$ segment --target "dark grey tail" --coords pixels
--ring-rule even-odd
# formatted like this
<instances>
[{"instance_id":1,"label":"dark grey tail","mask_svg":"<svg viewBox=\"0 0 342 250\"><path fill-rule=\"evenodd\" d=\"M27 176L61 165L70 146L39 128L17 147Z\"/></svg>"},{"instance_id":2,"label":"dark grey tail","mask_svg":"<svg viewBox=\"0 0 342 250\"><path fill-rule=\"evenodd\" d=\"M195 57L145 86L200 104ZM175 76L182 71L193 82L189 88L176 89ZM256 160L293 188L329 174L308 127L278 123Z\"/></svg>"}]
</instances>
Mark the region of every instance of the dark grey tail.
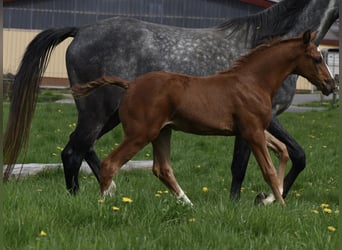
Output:
<instances>
[{"instance_id":1,"label":"dark grey tail","mask_svg":"<svg viewBox=\"0 0 342 250\"><path fill-rule=\"evenodd\" d=\"M24 55L14 81L11 92L11 102L8 122L6 132L4 135L3 150L4 163L8 165L4 173L4 180L6 181L11 175L15 163L22 148L27 147L31 123L35 108L38 94L39 85L48 63L51 53L56 46L68 37L73 37L78 33L78 28L74 27L66 27L68 28L54 29L48 29L38 34L29 44Z\"/></svg>"}]
</instances>

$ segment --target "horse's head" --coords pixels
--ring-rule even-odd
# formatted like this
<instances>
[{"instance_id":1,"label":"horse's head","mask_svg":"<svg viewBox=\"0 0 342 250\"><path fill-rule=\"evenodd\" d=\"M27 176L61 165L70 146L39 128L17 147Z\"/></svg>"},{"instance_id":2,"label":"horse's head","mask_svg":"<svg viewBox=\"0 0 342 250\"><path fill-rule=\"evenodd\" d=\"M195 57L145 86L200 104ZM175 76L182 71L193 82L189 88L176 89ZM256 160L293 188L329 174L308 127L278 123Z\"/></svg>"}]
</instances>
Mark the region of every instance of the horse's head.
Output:
<instances>
[{"instance_id":1,"label":"horse's head","mask_svg":"<svg viewBox=\"0 0 342 250\"><path fill-rule=\"evenodd\" d=\"M299 59L295 72L296 73L305 77L320 90L321 90L324 95L328 95L336 90L336 84L334 79L324 59L320 50L313 42L317 36L317 32L305 31L301 36L302 44L302 48L304 48L304 53Z\"/></svg>"}]
</instances>

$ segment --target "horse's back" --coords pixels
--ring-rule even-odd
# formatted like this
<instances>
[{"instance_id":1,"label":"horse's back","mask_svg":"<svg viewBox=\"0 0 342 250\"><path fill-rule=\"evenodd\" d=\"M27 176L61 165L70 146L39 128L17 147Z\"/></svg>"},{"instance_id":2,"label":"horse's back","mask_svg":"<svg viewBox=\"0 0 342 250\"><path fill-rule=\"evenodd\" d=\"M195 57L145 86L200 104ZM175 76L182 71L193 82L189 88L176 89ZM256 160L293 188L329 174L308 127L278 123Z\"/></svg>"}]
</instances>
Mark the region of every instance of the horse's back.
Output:
<instances>
[{"instance_id":1,"label":"horse's back","mask_svg":"<svg viewBox=\"0 0 342 250\"><path fill-rule=\"evenodd\" d=\"M137 76L148 72L162 70L189 74L194 75L208 75L227 68L231 59L230 49L234 41L225 39L221 31L214 28L202 29L195 29L164 25L141 21L136 19L124 17L116 17L104 20L92 25L86 26L80 29L68 49L67 54L67 61L68 71L72 83L77 82L88 82L104 75L114 75L129 80L133 79Z\"/></svg>"}]
</instances>

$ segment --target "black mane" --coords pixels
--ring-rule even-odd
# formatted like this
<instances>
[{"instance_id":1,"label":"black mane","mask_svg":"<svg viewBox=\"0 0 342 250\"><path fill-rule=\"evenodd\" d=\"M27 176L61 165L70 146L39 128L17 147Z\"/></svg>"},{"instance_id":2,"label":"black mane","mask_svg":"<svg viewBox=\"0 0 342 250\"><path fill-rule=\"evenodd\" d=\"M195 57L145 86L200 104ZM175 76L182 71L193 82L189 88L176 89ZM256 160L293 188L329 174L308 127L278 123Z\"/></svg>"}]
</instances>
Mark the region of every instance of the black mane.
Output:
<instances>
[{"instance_id":1,"label":"black mane","mask_svg":"<svg viewBox=\"0 0 342 250\"><path fill-rule=\"evenodd\" d=\"M239 28L247 23L249 31L253 33L251 44L252 48L266 41L264 40L273 37L282 36L289 32L297 22L298 17L303 13L303 9L309 4L310 0L286 0L288 1L283 1L259 13L246 17L237 18L229 20L221 24L216 27L217 29L222 30L232 29L234 34L235 29L237 31L241 29Z\"/></svg>"}]
</instances>

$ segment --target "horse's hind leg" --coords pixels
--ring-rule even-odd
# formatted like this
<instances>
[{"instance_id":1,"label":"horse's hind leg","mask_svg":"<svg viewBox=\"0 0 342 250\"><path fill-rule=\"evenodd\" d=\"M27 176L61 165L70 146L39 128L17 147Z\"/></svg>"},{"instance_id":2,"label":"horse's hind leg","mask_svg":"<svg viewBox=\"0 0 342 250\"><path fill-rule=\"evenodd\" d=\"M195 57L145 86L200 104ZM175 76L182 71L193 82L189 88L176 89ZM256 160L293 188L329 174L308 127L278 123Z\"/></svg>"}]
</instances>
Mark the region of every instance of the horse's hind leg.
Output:
<instances>
[{"instance_id":1,"label":"horse's hind leg","mask_svg":"<svg viewBox=\"0 0 342 250\"><path fill-rule=\"evenodd\" d=\"M99 183L100 181L100 177L99 179L100 173L100 166L101 162L93 148L92 146L85 155L85 160L88 164L92 170L92 171ZM97 140L102 136L117 126L120 122L119 118L118 111L116 111L105 124L97 138L94 138ZM95 139L93 143L92 145L96 144L95 143ZM100 123L99 126L101 126Z\"/></svg>"},{"instance_id":2,"label":"horse's hind leg","mask_svg":"<svg viewBox=\"0 0 342 250\"><path fill-rule=\"evenodd\" d=\"M80 167L82 163L83 159L85 159L95 176L99 182L100 168L100 161L93 148L94 145L97 139L114 127L119 123L119 118L109 120L105 127L104 124L105 122L99 117L96 122L89 120L87 116L80 117L76 128L70 136L69 141L63 150L61 154L62 158L67 189L73 194L77 192L79 188L79 184L78 177Z\"/></svg>"},{"instance_id":3,"label":"horse's hind leg","mask_svg":"<svg viewBox=\"0 0 342 250\"><path fill-rule=\"evenodd\" d=\"M165 126L160 132L157 138L152 141L154 161L153 162L153 171L154 175L158 177L168 188L182 203L192 205L191 201L186 195L177 182L173 173L170 162L170 149L171 129Z\"/></svg>"},{"instance_id":4,"label":"horse's hind leg","mask_svg":"<svg viewBox=\"0 0 342 250\"><path fill-rule=\"evenodd\" d=\"M133 136L125 137L121 144L104 159L101 164L100 171L100 190L101 194L105 196L108 195L112 195L115 190L115 185L113 181L113 178L118 172L122 166L124 164L128 161L149 142L145 136L142 135L138 136Z\"/></svg>"},{"instance_id":5,"label":"horse's hind leg","mask_svg":"<svg viewBox=\"0 0 342 250\"><path fill-rule=\"evenodd\" d=\"M70 193L74 194L79 190L78 174L83 158L83 154L77 151L76 151L73 145L72 139L70 139L66 146L64 148L61 154L63 165L66 184L67 189Z\"/></svg>"},{"instance_id":6,"label":"horse's hind leg","mask_svg":"<svg viewBox=\"0 0 342 250\"><path fill-rule=\"evenodd\" d=\"M62 152L62 158L67 189L73 194L77 192L79 188L78 175L83 159L85 159L92 171L98 181L100 180L100 161L93 148L96 140L119 124L120 122L118 112L117 104L113 103L110 110L105 111L104 107L98 107L97 96L91 96L92 99L78 106L78 121L77 126L71 135L68 143ZM115 92L113 93L113 97L115 100ZM96 117L96 119L90 119L90 117ZM120 99L117 96L116 99Z\"/></svg>"},{"instance_id":7,"label":"horse's hind leg","mask_svg":"<svg viewBox=\"0 0 342 250\"><path fill-rule=\"evenodd\" d=\"M99 172L98 168L94 167L97 157L95 153L92 148L98 136L98 132L89 130L84 126L81 127L78 125L74 132L70 136L69 141L61 153L64 170L65 179L67 188L73 195L78 191L79 187L78 174L83 160L86 156L89 157L92 153L92 164L90 165L96 177L98 178ZM90 122L86 123L90 125Z\"/></svg>"}]
</instances>

